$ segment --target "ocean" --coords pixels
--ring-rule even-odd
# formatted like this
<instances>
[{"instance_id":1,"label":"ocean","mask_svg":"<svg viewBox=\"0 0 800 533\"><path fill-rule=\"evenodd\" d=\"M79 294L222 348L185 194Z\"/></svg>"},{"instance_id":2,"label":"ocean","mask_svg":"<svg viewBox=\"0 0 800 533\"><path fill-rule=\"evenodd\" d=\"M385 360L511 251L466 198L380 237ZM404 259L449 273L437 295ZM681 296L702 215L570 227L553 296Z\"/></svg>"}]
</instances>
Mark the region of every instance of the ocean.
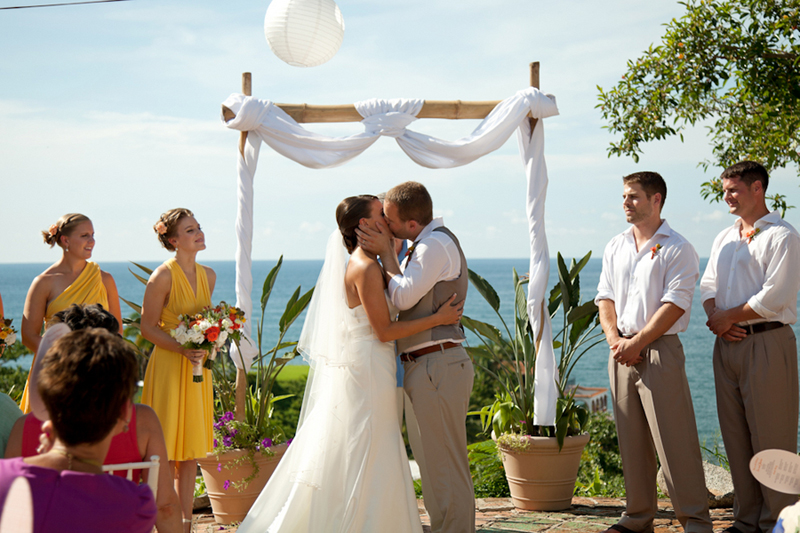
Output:
<instances>
[{"instance_id":1,"label":"ocean","mask_svg":"<svg viewBox=\"0 0 800 533\"><path fill-rule=\"evenodd\" d=\"M714 337L705 326L705 317L700 300L699 289L696 289L688 331L680 335L686 357L686 371L691 390L700 440L710 447L716 441L721 442L717 417L712 365L712 353ZM284 310L285 303L299 285L303 293L314 285L322 265L322 260L284 261L265 313L265 330L264 349L273 347L278 337L278 321ZM0 289L7 318L13 318L15 327L19 329L26 293L34 277L47 268L48 264L0 264ZM528 258L515 259L478 259L468 260L471 269L486 279L497 291L501 301L501 312L509 324L513 303L512 268L520 274L528 273ZM573 381L581 386L609 388L607 371L608 351L606 343L602 343L583 356L573 372ZM134 302L141 302L145 287L128 271L140 272L132 263L103 263L100 267L114 276L121 297ZM205 263L217 272L217 280L213 300L235 303L235 266L233 261L210 261ZM500 322L492 309L471 286L465 308L465 316L500 326ZM581 274L581 292L583 301L594 298L601 269L601 258L592 258ZM258 305L264 280L276 261L253 261L253 301ZM302 328L302 315L290 329L286 339L296 341ZM553 258L550 273L550 288L558 280L556 264ZM123 301L122 306L123 316L127 316L132 310ZM556 317L553 322L554 330L559 330L560 318ZM707 259L701 259L701 274L704 270ZM260 309L256 309L254 320L260 319ZM155 268L159 264L146 262L145 266ZM302 364L298 357L297 364Z\"/></svg>"}]
</instances>

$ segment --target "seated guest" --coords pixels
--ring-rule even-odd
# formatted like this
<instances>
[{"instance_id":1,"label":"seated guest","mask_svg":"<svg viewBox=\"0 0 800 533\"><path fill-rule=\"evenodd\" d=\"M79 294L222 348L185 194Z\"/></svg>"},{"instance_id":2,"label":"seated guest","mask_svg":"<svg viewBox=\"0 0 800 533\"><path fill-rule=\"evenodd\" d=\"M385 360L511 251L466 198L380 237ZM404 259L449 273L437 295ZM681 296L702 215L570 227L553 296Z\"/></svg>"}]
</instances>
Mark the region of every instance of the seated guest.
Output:
<instances>
[{"instance_id":1,"label":"seated guest","mask_svg":"<svg viewBox=\"0 0 800 533\"><path fill-rule=\"evenodd\" d=\"M103 464L117 464L150 460L151 455L157 455L164 460L167 456L163 433L160 423L154 412L149 406L134 404L128 431L116 435L112 440L109 451ZM32 412L17 421L10 434L5 454L6 458L22 456L27 457L37 455L39 448L48 449L51 443L46 433L42 433L42 425L49 417L37 389L33 387L30 397ZM67 309L56 314L53 319L54 324L45 334L39 349L46 351L55 340L68 332L92 327L103 328L114 334L120 330L116 318L99 304L85 305L74 304ZM158 514L156 522L159 533L177 533L181 528L181 519L176 495L168 468L162 467L159 472L158 494L157 498ZM36 358L30 382L36 385L44 358L41 352L42 357ZM140 471L135 470L131 478L136 482L140 481ZM127 477L127 471L118 471L114 474ZM146 471L142 482L146 482Z\"/></svg>"},{"instance_id":2,"label":"seated guest","mask_svg":"<svg viewBox=\"0 0 800 533\"><path fill-rule=\"evenodd\" d=\"M20 475L28 479L32 493L34 533L91 533L98 532L143 533L150 532L156 520L156 508L152 493L147 485L137 485L127 480L102 473L101 466L115 435L127 431L133 408L131 400L136 389L138 366L135 351L121 338L101 329L88 329L69 333L56 341L46 354L38 382L38 389L50 418L43 428L54 436L54 443L50 451L33 457L0 460L0 501L4 502L12 481Z\"/></svg>"}]
</instances>

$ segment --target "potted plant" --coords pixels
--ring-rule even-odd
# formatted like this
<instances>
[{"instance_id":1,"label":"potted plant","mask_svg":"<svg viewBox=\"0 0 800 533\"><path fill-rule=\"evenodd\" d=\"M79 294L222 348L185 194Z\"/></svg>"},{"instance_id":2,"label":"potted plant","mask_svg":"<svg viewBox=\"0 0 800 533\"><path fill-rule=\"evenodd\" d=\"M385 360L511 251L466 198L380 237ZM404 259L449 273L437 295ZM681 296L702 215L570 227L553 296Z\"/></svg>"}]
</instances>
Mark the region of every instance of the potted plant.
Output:
<instances>
[{"instance_id":1,"label":"potted plant","mask_svg":"<svg viewBox=\"0 0 800 533\"><path fill-rule=\"evenodd\" d=\"M595 333L599 323L597 306L592 300L581 304L579 274L591 256L590 252L577 263L573 259L568 269L561 255L557 256L559 280L550 293L548 310L552 319L562 309L562 328L554 336L553 344L558 365L556 418L554 426L534 425L535 366L536 362L535 338L528 318L525 286L529 281L513 272L515 296L513 334L500 312L500 300L494 288L478 274L469 271L470 282L497 313L506 335L493 325L464 317L461 322L480 339L480 345L466 348L471 356L501 386L494 403L470 414L480 415L484 432L493 434L502 458L513 502L517 508L532 510L560 510L570 507L582 451L589 439L584 430L589 418L588 408L576 400L568 385L569 377L580 358L592 347L602 341L602 332Z\"/></svg>"},{"instance_id":2,"label":"potted plant","mask_svg":"<svg viewBox=\"0 0 800 533\"><path fill-rule=\"evenodd\" d=\"M245 380L237 385L246 387L243 406L235 405L236 391L232 378L236 372L221 356L213 367L214 377L216 421L214 425L214 450L198 461L205 482L216 523L227 524L243 519L267 482L290 443L286 440L284 430L271 421L275 403L290 396L274 396L272 391L278 376L285 365L298 354L294 349L298 342L283 342L287 331L309 304L314 288L301 295L299 286L291 296L279 321L279 336L274 348L262 353L262 344L265 310L282 264L282 255L265 280L261 298L261 318L257 326L257 346L255 386L248 386ZM233 411L244 412L243 420L237 420Z\"/></svg>"}]
</instances>

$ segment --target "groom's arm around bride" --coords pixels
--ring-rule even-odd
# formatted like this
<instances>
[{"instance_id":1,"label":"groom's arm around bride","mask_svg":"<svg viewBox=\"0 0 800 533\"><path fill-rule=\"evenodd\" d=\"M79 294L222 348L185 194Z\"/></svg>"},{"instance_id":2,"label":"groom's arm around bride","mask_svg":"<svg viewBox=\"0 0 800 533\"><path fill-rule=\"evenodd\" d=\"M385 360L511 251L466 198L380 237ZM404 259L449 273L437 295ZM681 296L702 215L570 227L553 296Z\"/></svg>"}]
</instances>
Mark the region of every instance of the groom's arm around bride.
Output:
<instances>
[{"instance_id":1,"label":"groom's arm around bride","mask_svg":"<svg viewBox=\"0 0 800 533\"><path fill-rule=\"evenodd\" d=\"M465 423L474 376L473 366L462 345L465 338L461 325L442 325L399 340L396 344L405 368L404 387L412 402L418 421L426 467L422 474L423 496L430 519L432 532L464 533L474 531L474 495L467 454L466 427ZM379 223L376 231L364 226L358 233L362 248L379 255L385 270L389 294L393 304L400 310L400 321L411 320L432 315L456 293L456 303L465 299L468 285L467 263L457 238L445 227L441 218L433 218L432 201L424 186L415 182L405 182L388 191L384 201L385 226ZM401 265L395 253L392 237L414 241Z\"/></svg>"}]
</instances>

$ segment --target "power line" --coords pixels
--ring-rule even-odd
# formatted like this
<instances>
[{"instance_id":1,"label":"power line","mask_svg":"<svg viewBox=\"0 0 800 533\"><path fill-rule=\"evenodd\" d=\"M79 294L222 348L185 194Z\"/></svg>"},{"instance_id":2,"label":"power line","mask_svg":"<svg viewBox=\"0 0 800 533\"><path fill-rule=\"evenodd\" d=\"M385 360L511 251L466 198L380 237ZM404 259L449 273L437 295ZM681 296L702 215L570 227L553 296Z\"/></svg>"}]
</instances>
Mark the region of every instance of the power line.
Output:
<instances>
[{"instance_id":1,"label":"power line","mask_svg":"<svg viewBox=\"0 0 800 533\"><path fill-rule=\"evenodd\" d=\"M89 0L85 1L62 3L46 4L36 5L18 6L4 7L0 7L0 10L20 9L33 8L49 7L68 6L72 5L93 4L115 2L128 1L130 0Z\"/></svg>"}]
</instances>

